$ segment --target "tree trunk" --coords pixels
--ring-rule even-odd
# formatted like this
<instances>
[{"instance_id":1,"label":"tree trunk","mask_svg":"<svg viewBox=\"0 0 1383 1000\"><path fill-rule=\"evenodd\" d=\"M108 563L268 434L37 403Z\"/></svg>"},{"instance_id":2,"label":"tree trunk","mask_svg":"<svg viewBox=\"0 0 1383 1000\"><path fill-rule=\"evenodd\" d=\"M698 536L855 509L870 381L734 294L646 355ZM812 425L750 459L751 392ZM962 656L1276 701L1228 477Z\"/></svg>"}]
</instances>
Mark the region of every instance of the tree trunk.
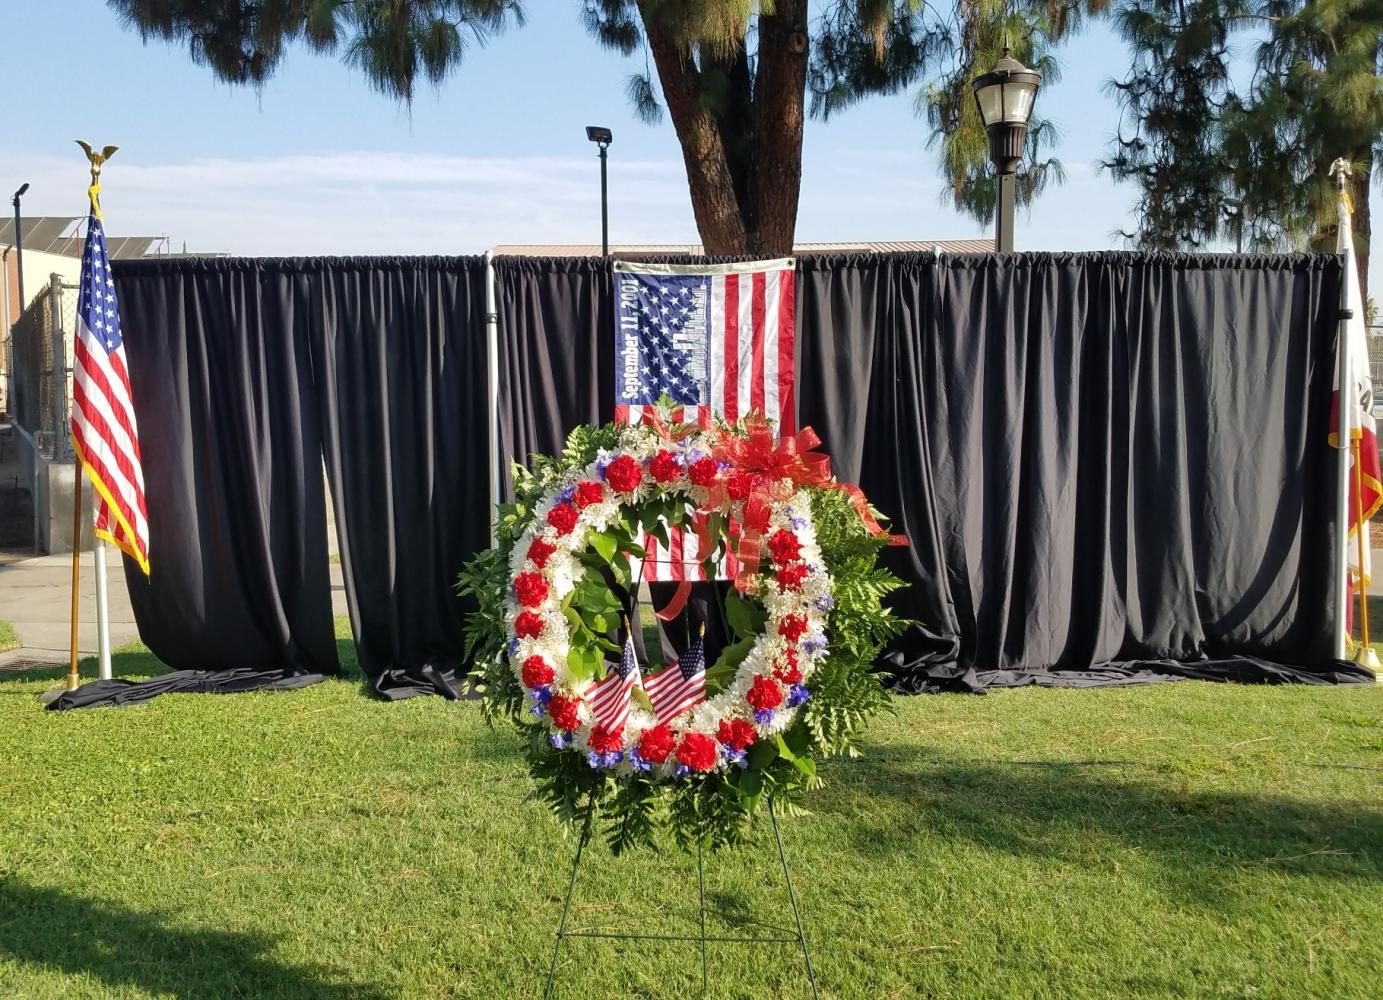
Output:
<instances>
[{"instance_id":1,"label":"tree trunk","mask_svg":"<svg viewBox=\"0 0 1383 1000\"><path fill-rule=\"evenodd\" d=\"M763 256L786 256L792 253L800 193L805 92L809 53L807 28L808 0L777 0L772 13L759 18L758 56L754 95L754 156L751 169L750 199L745 218L751 252Z\"/></svg>"},{"instance_id":2,"label":"tree trunk","mask_svg":"<svg viewBox=\"0 0 1383 1000\"><path fill-rule=\"evenodd\" d=\"M758 17L758 46L753 73L746 52L701 52L699 67L690 45L658 18L658 0L637 0L669 114L682 147L692 205L705 252L711 255L787 256L792 252L800 192L806 80L809 56L807 21L809 0L776 0L773 14Z\"/></svg>"},{"instance_id":3,"label":"tree trunk","mask_svg":"<svg viewBox=\"0 0 1383 1000\"><path fill-rule=\"evenodd\" d=\"M702 94L700 74L693 60L689 46L673 37L660 23L648 0L639 0L639 8L667 107L682 149L694 214L706 253L712 255L741 255L748 252L746 229L718 123Z\"/></svg>"}]
</instances>

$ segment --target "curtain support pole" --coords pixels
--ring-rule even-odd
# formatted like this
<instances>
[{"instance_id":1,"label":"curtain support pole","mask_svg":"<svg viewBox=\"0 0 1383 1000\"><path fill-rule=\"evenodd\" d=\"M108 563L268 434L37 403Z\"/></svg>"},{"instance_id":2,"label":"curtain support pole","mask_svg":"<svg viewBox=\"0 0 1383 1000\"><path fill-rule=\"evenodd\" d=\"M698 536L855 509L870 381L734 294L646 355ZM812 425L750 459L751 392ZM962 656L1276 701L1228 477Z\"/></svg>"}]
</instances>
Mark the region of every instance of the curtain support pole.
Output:
<instances>
[{"instance_id":1,"label":"curtain support pole","mask_svg":"<svg viewBox=\"0 0 1383 1000\"><path fill-rule=\"evenodd\" d=\"M499 397L498 327L497 300L493 259L493 251L486 251L485 256L485 297L487 364L487 401L488 439L490 452L489 473L490 499L490 541L493 548L497 541L497 508L500 502L501 462L498 413Z\"/></svg>"}]
</instances>

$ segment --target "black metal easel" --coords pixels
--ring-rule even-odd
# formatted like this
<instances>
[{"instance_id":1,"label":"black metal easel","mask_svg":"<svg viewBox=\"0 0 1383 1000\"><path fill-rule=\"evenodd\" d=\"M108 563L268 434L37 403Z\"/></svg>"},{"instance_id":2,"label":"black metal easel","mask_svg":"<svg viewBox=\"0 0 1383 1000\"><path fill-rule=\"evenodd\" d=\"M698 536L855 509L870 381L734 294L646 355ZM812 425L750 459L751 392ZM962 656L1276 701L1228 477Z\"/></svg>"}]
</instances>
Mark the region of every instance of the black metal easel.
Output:
<instances>
[{"instance_id":1,"label":"black metal easel","mask_svg":"<svg viewBox=\"0 0 1383 1000\"><path fill-rule=\"evenodd\" d=\"M781 835L771 800L768 800L768 812L795 922L795 933L789 929L754 921L758 925L792 936L761 936L707 935L703 860L700 844L697 849L697 866L700 912L700 934L691 935L619 933L602 931L567 930L567 923L583 853L592 831L595 813L595 803L593 798L587 807L558 930L544 994L545 1000L551 996L562 945L568 938L599 938L621 940L695 941L700 943L703 982L702 993L707 993L708 983L707 942L728 942L762 944L796 943L801 949L813 998L820 1000L798 904L789 871Z\"/></svg>"}]
</instances>

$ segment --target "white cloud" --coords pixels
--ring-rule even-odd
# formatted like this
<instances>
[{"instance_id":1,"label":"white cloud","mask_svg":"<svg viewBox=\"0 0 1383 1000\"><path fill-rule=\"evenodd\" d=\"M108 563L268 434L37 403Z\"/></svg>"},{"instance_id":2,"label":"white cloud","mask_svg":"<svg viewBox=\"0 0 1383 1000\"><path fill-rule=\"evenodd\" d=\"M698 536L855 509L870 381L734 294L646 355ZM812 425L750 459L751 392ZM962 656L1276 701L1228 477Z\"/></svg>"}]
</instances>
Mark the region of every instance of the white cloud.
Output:
<instances>
[{"instance_id":1,"label":"white cloud","mask_svg":"<svg viewBox=\"0 0 1383 1000\"><path fill-rule=\"evenodd\" d=\"M102 203L112 233L170 235L174 247L252 255L309 254L469 253L505 242L597 242L599 238L599 173L595 157L487 158L371 152L341 152L257 158L218 157L159 164L116 158L106 170ZM611 160L611 226L619 241L686 241L696 236L680 162ZM0 175L27 178L34 184L24 203L25 214L82 215L88 171L76 150L71 158L41 157L0 150Z\"/></svg>"}]
</instances>

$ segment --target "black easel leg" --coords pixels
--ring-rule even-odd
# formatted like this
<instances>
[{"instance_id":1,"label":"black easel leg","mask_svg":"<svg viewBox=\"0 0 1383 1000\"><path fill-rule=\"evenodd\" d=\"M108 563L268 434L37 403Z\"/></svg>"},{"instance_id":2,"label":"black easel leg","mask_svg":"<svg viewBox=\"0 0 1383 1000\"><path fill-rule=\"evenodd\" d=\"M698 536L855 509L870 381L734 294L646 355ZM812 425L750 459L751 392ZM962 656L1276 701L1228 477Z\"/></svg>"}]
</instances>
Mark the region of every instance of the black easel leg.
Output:
<instances>
[{"instance_id":1,"label":"black easel leg","mask_svg":"<svg viewBox=\"0 0 1383 1000\"><path fill-rule=\"evenodd\" d=\"M591 832L595 808L594 796L588 804L580 838L574 860L571 876L552 956L544 997L549 998L552 993L561 946L566 936L566 927L583 852Z\"/></svg>"},{"instance_id":2,"label":"black easel leg","mask_svg":"<svg viewBox=\"0 0 1383 1000\"><path fill-rule=\"evenodd\" d=\"M703 995L708 994L708 973L706 923L706 910L704 886L704 877L702 853L702 845L698 841L697 850L698 878L700 910L700 944L703 974Z\"/></svg>"},{"instance_id":3,"label":"black easel leg","mask_svg":"<svg viewBox=\"0 0 1383 1000\"><path fill-rule=\"evenodd\" d=\"M782 840L773 805L773 800L768 798L768 811L776 841L779 856L797 928L797 938L801 948L814 1000L819 1000L819 996L799 908L790 876Z\"/></svg>"}]
</instances>

